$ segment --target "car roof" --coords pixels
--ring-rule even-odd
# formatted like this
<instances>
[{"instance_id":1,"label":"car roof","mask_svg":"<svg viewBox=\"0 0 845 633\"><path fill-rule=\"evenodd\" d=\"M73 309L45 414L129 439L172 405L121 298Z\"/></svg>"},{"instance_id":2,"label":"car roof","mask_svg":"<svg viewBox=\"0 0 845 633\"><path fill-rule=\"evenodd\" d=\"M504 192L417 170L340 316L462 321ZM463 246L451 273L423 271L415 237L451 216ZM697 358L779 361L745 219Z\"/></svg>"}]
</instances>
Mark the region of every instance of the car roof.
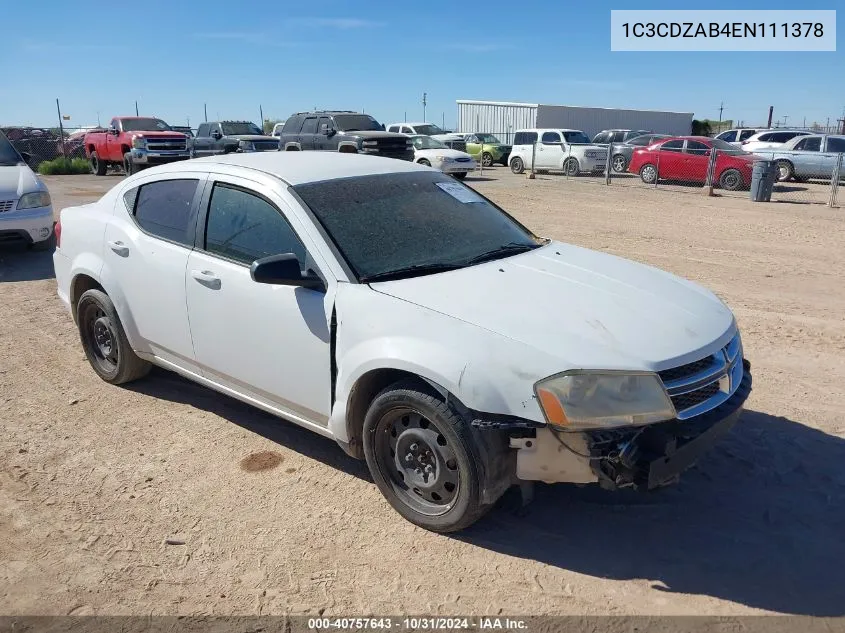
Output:
<instances>
[{"instance_id":1,"label":"car roof","mask_svg":"<svg viewBox=\"0 0 845 633\"><path fill-rule=\"evenodd\" d=\"M290 151L256 152L224 154L171 163L157 168L160 173L178 173L182 171L191 171L193 166L203 165L210 167L209 171L214 171L213 166L227 166L248 168L271 175L291 185L295 185L342 178L425 170L428 169L408 161L349 153L309 151L302 152Z\"/></svg>"}]
</instances>

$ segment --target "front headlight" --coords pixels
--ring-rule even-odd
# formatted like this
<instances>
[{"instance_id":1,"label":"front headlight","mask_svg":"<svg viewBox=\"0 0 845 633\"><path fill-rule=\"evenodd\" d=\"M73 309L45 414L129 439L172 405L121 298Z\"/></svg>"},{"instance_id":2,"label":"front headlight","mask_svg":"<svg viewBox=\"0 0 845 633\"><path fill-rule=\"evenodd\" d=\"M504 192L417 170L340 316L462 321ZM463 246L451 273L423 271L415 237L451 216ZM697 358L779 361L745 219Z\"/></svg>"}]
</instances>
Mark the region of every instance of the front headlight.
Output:
<instances>
[{"instance_id":1,"label":"front headlight","mask_svg":"<svg viewBox=\"0 0 845 633\"><path fill-rule=\"evenodd\" d=\"M255 151L255 146L253 142L249 141L243 141L243 140L239 142L239 149L244 152L250 152Z\"/></svg>"},{"instance_id":2,"label":"front headlight","mask_svg":"<svg viewBox=\"0 0 845 633\"><path fill-rule=\"evenodd\" d=\"M434 156L434 159L441 162L448 162L453 159L450 158L450 157L442 155L438 155Z\"/></svg>"},{"instance_id":3,"label":"front headlight","mask_svg":"<svg viewBox=\"0 0 845 633\"><path fill-rule=\"evenodd\" d=\"M25 194L21 196L18 202L17 207L18 210L36 208L47 207L51 205L51 199L49 193L45 191L39 191Z\"/></svg>"},{"instance_id":4,"label":"front headlight","mask_svg":"<svg viewBox=\"0 0 845 633\"><path fill-rule=\"evenodd\" d=\"M133 148L138 149L142 149L146 147L146 139L143 137L134 137L132 143Z\"/></svg>"},{"instance_id":5,"label":"front headlight","mask_svg":"<svg viewBox=\"0 0 845 633\"><path fill-rule=\"evenodd\" d=\"M575 431L612 428L623 426L637 426L672 419L676 416L674 407L657 375L653 373L639 372L605 371L598 370L574 372L553 376L535 383L535 393L547 420L551 424L562 429Z\"/></svg>"}]
</instances>

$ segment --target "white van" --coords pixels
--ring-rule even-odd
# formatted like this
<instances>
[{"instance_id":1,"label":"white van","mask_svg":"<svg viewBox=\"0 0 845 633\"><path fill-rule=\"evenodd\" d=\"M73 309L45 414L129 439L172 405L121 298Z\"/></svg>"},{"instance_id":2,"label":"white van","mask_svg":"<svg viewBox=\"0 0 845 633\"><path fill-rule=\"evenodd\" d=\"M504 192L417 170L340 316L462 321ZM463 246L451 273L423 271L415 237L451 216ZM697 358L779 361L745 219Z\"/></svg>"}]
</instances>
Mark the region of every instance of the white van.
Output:
<instances>
[{"instance_id":1,"label":"white van","mask_svg":"<svg viewBox=\"0 0 845 633\"><path fill-rule=\"evenodd\" d=\"M583 131L568 129L525 129L516 132L509 160L509 164L513 173L520 174L526 169L532 169L532 154L536 154L535 170L562 171L567 175L574 176L581 173L604 172L606 164L607 148L592 144L589 138ZM533 150L536 143L536 152Z\"/></svg>"}]
</instances>

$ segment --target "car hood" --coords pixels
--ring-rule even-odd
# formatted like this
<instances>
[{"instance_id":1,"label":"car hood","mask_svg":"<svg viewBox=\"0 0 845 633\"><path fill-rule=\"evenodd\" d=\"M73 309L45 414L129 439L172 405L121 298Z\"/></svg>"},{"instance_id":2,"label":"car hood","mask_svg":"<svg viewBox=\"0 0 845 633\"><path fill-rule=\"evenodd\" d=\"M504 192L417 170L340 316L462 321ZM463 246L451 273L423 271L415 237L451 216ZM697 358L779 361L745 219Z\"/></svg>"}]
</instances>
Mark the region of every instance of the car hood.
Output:
<instances>
[{"instance_id":1,"label":"car hood","mask_svg":"<svg viewBox=\"0 0 845 633\"><path fill-rule=\"evenodd\" d=\"M261 141L278 142L278 137L269 136L265 135L227 135L226 138L248 141Z\"/></svg>"},{"instance_id":2,"label":"car hood","mask_svg":"<svg viewBox=\"0 0 845 633\"><path fill-rule=\"evenodd\" d=\"M355 130L353 131L345 131L340 133L350 136L359 136L363 138L395 138L397 137L408 138L408 136L404 134L382 131L363 131Z\"/></svg>"},{"instance_id":3,"label":"car hood","mask_svg":"<svg viewBox=\"0 0 845 633\"><path fill-rule=\"evenodd\" d=\"M607 254L556 242L532 251L459 270L414 278L370 284L373 289L483 328L562 359L562 368L590 368L659 370L697 360L728 342L736 329L733 314L714 294L697 285L660 270Z\"/></svg>"},{"instance_id":4,"label":"car hood","mask_svg":"<svg viewBox=\"0 0 845 633\"><path fill-rule=\"evenodd\" d=\"M442 149L436 148L434 149L416 149L415 154L422 156L444 156L455 159L458 158L472 158L468 153L447 148Z\"/></svg>"},{"instance_id":5,"label":"car hood","mask_svg":"<svg viewBox=\"0 0 845 633\"><path fill-rule=\"evenodd\" d=\"M15 198L19 197L23 194L46 189L32 170L27 165L16 165L14 166L0 166L0 200L6 200L13 197Z\"/></svg>"},{"instance_id":6,"label":"car hood","mask_svg":"<svg viewBox=\"0 0 845 633\"><path fill-rule=\"evenodd\" d=\"M187 135L174 131L132 131L130 132L126 132L126 134L137 136L142 136L148 138L171 138L180 139L187 138Z\"/></svg>"}]
</instances>

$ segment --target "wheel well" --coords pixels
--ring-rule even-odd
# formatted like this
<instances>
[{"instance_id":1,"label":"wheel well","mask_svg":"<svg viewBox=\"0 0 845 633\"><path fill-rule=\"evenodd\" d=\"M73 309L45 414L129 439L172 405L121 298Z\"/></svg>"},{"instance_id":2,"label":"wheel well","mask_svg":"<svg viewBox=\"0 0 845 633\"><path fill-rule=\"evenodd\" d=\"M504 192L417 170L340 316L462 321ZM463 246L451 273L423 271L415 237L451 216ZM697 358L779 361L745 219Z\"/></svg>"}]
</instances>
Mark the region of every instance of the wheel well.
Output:
<instances>
[{"instance_id":1,"label":"wheel well","mask_svg":"<svg viewBox=\"0 0 845 633\"><path fill-rule=\"evenodd\" d=\"M288 145L285 147L285 151L300 151L300 148L295 145Z\"/></svg>"},{"instance_id":2,"label":"wheel well","mask_svg":"<svg viewBox=\"0 0 845 633\"><path fill-rule=\"evenodd\" d=\"M93 144L89 144L88 147L88 151L90 153L88 154L96 152L95 147Z\"/></svg>"},{"instance_id":3,"label":"wheel well","mask_svg":"<svg viewBox=\"0 0 845 633\"><path fill-rule=\"evenodd\" d=\"M363 445L361 439L364 421L368 408L377 394L390 385L403 380L410 379L419 381L422 387L430 388L428 383L415 374L401 370L384 368L373 370L362 375L356 382L351 391L347 405L346 420L349 441L348 450L351 455L359 459L364 459Z\"/></svg>"},{"instance_id":4,"label":"wheel well","mask_svg":"<svg viewBox=\"0 0 845 633\"><path fill-rule=\"evenodd\" d=\"M103 287L98 282L88 275L82 274L78 274L71 283L70 297L71 311L75 322L76 320L76 312L75 308L78 301L82 294L88 290L95 289L104 291Z\"/></svg>"},{"instance_id":5,"label":"wheel well","mask_svg":"<svg viewBox=\"0 0 845 633\"><path fill-rule=\"evenodd\" d=\"M125 145L122 145L121 148L121 153L124 154L128 153L130 150L129 146Z\"/></svg>"},{"instance_id":6,"label":"wheel well","mask_svg":"<svg viewBox=\"0 0 845 633\"><path fill-rule=\"evenodd\" d=\"M338 151L342 153L357 153L358 151L357 147L356 147L349 145L343 145L339 147Z\"/></svg>"}]
</instances>

